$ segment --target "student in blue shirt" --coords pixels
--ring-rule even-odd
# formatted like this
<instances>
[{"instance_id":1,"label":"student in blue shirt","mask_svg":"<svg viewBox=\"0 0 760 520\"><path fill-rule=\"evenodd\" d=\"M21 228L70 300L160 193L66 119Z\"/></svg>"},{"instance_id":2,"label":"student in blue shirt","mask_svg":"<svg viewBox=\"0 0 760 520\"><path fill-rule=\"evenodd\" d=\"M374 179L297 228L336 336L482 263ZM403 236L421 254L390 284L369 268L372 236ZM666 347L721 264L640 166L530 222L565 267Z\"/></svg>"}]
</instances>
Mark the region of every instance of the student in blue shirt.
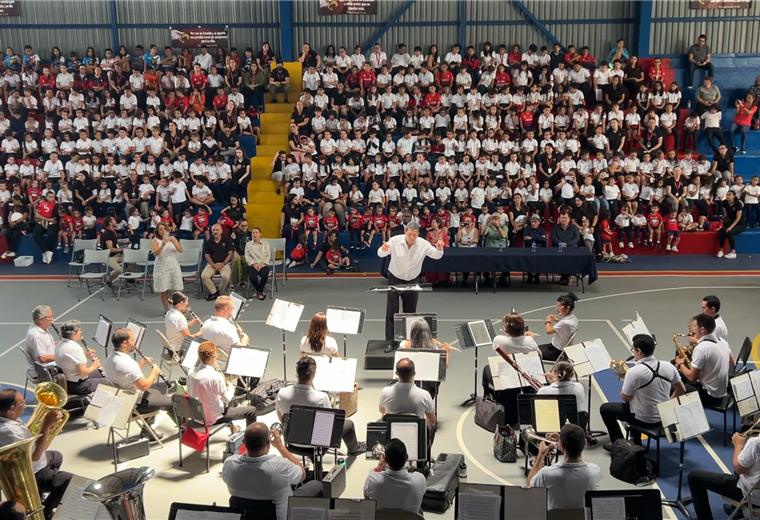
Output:
<instances>
[{"instance_id":1,"label":"student in blue shirt","mask_svg":"<svg viewBox=\"0 0 760 520\"><path fill-rule=\"evenodd\" d=\"M40 59L38 55L34 53L33 48L28 45L24 47L24 54L23 61L22 72L30 70L37 72L39 67L39 63Z\"/></svg>"},{"instance_id":2,"label":"student in blue shirt","mask_svg":"<svg viewBox=\"0 0 760 520\"><path fill-rule=\"evenodd\" d=\"M20 72L22 67L22 62L21 58L17 55L15 53L11 47L8 47L6 50L4 59L5 65L13 71Z\"/></svg>"}]
</instances>

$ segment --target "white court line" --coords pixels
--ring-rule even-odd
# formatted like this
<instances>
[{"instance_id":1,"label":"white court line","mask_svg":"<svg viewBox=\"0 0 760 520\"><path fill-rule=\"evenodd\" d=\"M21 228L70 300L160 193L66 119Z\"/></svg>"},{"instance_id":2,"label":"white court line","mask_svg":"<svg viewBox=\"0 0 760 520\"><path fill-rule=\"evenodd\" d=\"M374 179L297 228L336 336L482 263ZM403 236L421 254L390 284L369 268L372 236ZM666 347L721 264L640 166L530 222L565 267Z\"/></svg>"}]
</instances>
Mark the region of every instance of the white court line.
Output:
<instances>
[{"instance_id":1,"label":"white court line","mask_svg":"<svg viewBox=\"0 0 760 520\"><path fill-rule=\"evenodd\" d=\"M57 319L61 318L77 308L102 291L103 289L101 288L91 294L62 313L55 317ZM23 344L27 340L22 339L1 353L0 354L0 359L6 355L17 348L19 346ZM21 323L22 325L24 324L28 325L30 323Z\"/></svg>"},{"instance_id":2,"label":"white court line","mask_svg":"<svg viewBox=\"0 0 760 520\"><path fill-rule=\"evenodd\" d=\"M468 449L464 441L463 434L463 428L464 422L470 414L473 409L474 411L474 406L470 406L461 416L457 424L456 436L459 445L468 461L496 481L507 486L512 486L515 485L503 479L491 471L479 462Z\"/></svg>"}]
</instances>

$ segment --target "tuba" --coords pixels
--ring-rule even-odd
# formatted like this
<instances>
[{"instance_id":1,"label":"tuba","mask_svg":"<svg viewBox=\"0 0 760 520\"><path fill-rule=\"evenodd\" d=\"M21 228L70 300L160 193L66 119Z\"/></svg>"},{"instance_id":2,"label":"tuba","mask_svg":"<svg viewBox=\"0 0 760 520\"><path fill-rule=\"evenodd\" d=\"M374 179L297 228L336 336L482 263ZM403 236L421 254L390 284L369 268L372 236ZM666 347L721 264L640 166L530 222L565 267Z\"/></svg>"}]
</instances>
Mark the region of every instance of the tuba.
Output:
<instances>
[{"instance_id":1,"label":"tuba","mask_svg":"<svg viewBox=\"0 0 760 520\"><path fill-rule=\"evenodd\" d=\"M41 382L35 388L34 393L38 403L34 412L27 423L28 429L34 434L39 433L43 420L50 410L57 410L63 415L63 419L51 428L45 448L47 449L57 435L65 425L69 418L69 412L62 409L65 405L67 401L67 392L59 385L52 382Z\"/></svg>"},{"instance_id":2,"label":"tuba","mask_svg":"<svg viewBox=\"0 0 760 520\"><path fill-rule=\"evenodd\" d=\"M6 499L12 499L24 505L28 512L27 518L31 520L45 520L43 508L34 473L31 458L35 443L40 438L39 434L27 439L0 448L0 487Z\"/></svg>"},{"instance_id":3,"label":"tuba","mask_svg":"<svg viewBox=\"0 0 760 520\"><path fill-rule=\"evenodd\" d=\"M629 369L627 363L623 360L612 360L610 363L610 369L612 369L621 381L625 379L625 375Z\"/></svg>"},{"instance_id":4,"label":"tuba","mask_svg":"<svg viewBox=\"0 0 760 520\"><path fill-rule=\"evenodd\" d=\"M144 501L143 494L144 486L155 474L154 469L147 467L139 467L122 470L102 478L86 487L82 493L82 498L89 501L99 501L106 509L113 520L147 520L144 508Z\"/></svg>"}]
</instances>

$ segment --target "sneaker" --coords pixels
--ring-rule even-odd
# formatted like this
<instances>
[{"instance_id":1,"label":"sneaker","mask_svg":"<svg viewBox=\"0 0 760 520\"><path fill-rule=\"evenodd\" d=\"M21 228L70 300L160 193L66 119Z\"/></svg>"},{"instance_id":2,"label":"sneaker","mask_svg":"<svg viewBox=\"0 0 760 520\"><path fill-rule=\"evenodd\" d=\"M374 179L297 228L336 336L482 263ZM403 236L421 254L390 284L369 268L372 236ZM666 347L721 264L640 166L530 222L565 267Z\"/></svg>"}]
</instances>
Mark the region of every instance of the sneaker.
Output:
<instances>
[{"instance_id":1,"label":"sneaker","mask_svg":"<svg viewBox=\"0 0 760 520\"><path fill-rule=\"evenodd\" d=\"M4 259L8 257L10 252L11 251L5 251L1 256L0 254L0 258Z\"/></svg>"},{"instance_id":2,"label":"sneaker","mask_svg":"<svg viewBox=\"0 0 760 520\"><path fill-rule=\"evenodd\" d=\"M678 250L676 246L674 246L670 249L674 252L678 252Z\"/></svg>"},{"instance_id":3,"label":"sneaker","mask_svg":"<svg viewBox=\"0 0 760 520\"><path fill-rule=\"evenodd\" d=\"M60 250L61 248L62 250L62 244L58 243L56 249Z\"/></svg>"},{"instance_id":4,"label":"sneaker","mask_svg":"<svg viewBox=\"0 0 760 520\"><path fill-rule=\"evenodd\" d=\"M736 253L732 252L731 252L725 255L726 260L727 259L736 259L737 257Z\"/></svg>"},{"instance_id":5,"label":"sneaker","mask_svg":"<svg viewBox=\"0 0 760 520\"><path fill-rule=\"evenodd\" d=\"M620 249L624 248L624 242L620 241L622 242L619 242L619 248L622 248Z\"/></svg>"},{"instance_id":6,"label":"sneaker","mask_svg":"<svg viewBox=\"0 0 760 520\"><path fill-rule=\"evenodd\" d=\"M332 269L328 269L327 273L325 274L329 275L333 275L335 272L336 271Z\"/></svg>"},{"instance_id":7,"label":"sneaker","mask_svg":"<svg viewBox=\"0 0 760 520\"><path fill-rule=\"evenodd\" d=\"M628 248L633 249L634 247L634 246L633 242L629 242L628 244Z\"/></svg>"},{"instance_id":8,"label":"sneaker","mask_svg":"<svg viewBox=\"0 0 760 520\"><path fill-rule=\"evenodd\" d=\"M247 205L248 203L247 198L245 197L243 197L242 200L243 205Z\"/></svg>"},{"instance_id":9,"label":"sneaker","mask_svg":"<svg viewBox=\"0 0 760 520\"><path fill-rule=\"evenodd\" d=\"M732 149L733 153L737 153L739 151L739 147L738 147L734 145L733 147L732 145Z\"/></svg>"},{"instance_id":10,"label":"sneaker","mask_svg":"<svg viewBox=\"0 0 760 520\"><path fill-rule=\"evenodd\" d=\"M16 256L15 252L11 251L6 251L7 256L5 256L3 257L10 258L14 258Z\"/></svg>"},{"instance_id":11,"label":"sneaker","mask_svg":"<svg viewBox=\"0 0 760 520\"><path fill-rule=\"evenodd\" d=\"M668 243L666 246L666 250L669 251L671 250L671 247Z\"/></svg>"},{"instance_id":12,"label":"sneaker","mask_svg":"<svg viewBox=\"0 0 760 520\"><path fill-rule=\"evenodd\" d=\"M656 243L656 248L659 249L661 248L661 243L659 242Z\"/></svg>"},{"instance_id":13,"label":"sneaker","mask_svg":"<svg viewBox=\"0 0 760 520\"><path fill-rule=\"evenodd\" d=\"M64 253L69 253L70 249L69 245L67 243L64 247Z\"/></svg>"},{"instance_id":14,"label":"sneaker","mask_svg":"<svg viewBox=\"0 0 760 520\"><path fill-rule=\"evenodd\" d=\"M746 150L743 149L738 153L742 154L746 154Z\"/></svg>"},{"instance_id":15,"label":"sneaker","mask_svg":"<svg viewBox=\"0 0 760 520\"><path fill-rule=\"evenodd\" d=\"M139 249L139 243L136 243L132 245L132 249L137 250Z\"/></svg>"},{"instance_id":16,"label":"sneaker","mask_svg":"<svg viewBox=\"0 0 760 520\"><path fill-rule=\"evenodd\" d=\"M358 456L367 451L367 447L366 442L359 442L358 444L358 448L356 451L350 452L348 454L349 456L354 457Z\"/></svg>"},{"instance_id":17,"label":"sneaker","mask_svg":"<svg viewBox=\"0 0 760 520\"><path fill-rule=\"evenodd\" d=\"M46 264L50 264L53 258L53 251L48 251L43 254L43 260Z\"/></svg>"},{"instance_id":18,"label":"sneaker","mask_svg":"<svg viewBox=\"0 0 760 520\"><path fill-rule=\"evenodd\" d=\"M716 258L723 258L725 256L723 250L721 250L721 252L720 250L716 256L718 257Z\"/></svg>"}]
</instances>

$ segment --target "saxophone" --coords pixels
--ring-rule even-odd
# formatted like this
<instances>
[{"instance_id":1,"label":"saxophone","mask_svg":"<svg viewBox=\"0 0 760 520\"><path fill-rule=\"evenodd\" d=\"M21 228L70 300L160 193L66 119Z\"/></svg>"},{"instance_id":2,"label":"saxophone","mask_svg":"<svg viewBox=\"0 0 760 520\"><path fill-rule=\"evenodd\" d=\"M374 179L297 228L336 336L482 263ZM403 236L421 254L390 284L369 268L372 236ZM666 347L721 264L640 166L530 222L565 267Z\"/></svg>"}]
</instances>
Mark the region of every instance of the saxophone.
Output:
<instances>
[{"instance_id":1,"label":"saxophone","mask_svg":"<svg viewBox=\"0 0 760 520\"><path fill-rule=\"evenodd\" d=\"M678 337L691 337L693 334L693 319L689 319L687 323L688 334L677 333L672 336L677 352L677 357L685 357L684 365L689 369L692 369L691 360L693 350L691 346L687 344L685 347L679 342Z\"/></svg>"}]
</instances>

